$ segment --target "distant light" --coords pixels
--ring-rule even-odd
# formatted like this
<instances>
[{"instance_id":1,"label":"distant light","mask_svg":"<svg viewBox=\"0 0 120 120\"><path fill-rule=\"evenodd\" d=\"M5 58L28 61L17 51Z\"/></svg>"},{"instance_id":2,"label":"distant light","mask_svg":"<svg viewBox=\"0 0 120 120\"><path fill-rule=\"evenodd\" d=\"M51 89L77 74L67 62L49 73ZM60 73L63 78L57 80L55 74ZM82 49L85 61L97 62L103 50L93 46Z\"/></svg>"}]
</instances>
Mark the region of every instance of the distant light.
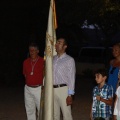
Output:
<instances>
[{"instance_id":1,"label":"distant light","mask_svg":"<svg viewBox=\"0 0 120 120\"><path fill-rule=\"evenodd\" d=\"M88 25L88 21L86 19L81 27L83 29L87 28L88 29L100 29L100 27L96 24L92 24Z\"/></svg>"}]
</instances>

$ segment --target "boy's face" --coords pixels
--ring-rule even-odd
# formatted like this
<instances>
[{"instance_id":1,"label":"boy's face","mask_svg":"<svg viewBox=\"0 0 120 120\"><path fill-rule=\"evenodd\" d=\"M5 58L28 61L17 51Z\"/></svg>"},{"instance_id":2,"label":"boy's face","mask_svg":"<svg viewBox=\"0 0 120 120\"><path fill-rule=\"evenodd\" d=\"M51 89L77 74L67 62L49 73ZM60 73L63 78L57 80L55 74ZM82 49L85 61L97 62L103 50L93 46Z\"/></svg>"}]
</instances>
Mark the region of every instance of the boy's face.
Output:
<instances>
[{"instance_id":1,"label":"boy's face","mask_svg":"<svg viewBox=\"0 0 120 120\"><path fill-rule=\"evenodd\" d=\"M106 76L102 76L100 73L96 73L98 74L95 74L95 79L98 85L99 84L104 83L107 77Z\"/></svg>"}]
</instances>

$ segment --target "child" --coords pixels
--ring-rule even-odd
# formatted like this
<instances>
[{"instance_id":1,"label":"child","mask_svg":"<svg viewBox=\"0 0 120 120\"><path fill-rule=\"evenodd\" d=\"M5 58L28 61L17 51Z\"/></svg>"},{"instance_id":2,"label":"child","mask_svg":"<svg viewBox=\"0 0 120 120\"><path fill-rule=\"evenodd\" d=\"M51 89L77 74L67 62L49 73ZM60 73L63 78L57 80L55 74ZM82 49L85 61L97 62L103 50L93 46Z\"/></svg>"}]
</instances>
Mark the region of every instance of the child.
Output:
<instances>
[{"instance_id":1,"label":"child","mask_svg":"<svg viewBox=\"0 0 120 120\"><path fill-rule=\"evenodd\" d=\"M110 62L109 75L107 84L108 83L110 85L112 85L114 94L115 94L117 86L118 86L118 81L119 83L118 79L118 75L120 64L120 43L115 43L117 44L114 44L112 48L114 50L112 52L114 59L113 58Z\"/></svg>"},{"instance_id":2,"label":"child","mask_svg":"<svg viewBox=\"0 0 120 120\"><path fill-rule=\"evenodd\" d=\"M112 116L112 106L111 108L113 101L113 87L110 85L106 84L107 74L106 70L104 69L98 69L95 73L95 79L98 85L94 87L93 92L93 100L91 110L90 116L91 120L97 120L99 117L99 120L110 120L110 119Z\"/></svg>"},{"instance_id":3,"label":"child","mask_svg":"<svg viewBox=\"0 0 120 120\"><path fill-rule=\"evenodd\" d=\"M116 97L115 101L114 114L114 120L120 120L120 86L119 86L116 91Z\"/></svg>"}]
</instances>

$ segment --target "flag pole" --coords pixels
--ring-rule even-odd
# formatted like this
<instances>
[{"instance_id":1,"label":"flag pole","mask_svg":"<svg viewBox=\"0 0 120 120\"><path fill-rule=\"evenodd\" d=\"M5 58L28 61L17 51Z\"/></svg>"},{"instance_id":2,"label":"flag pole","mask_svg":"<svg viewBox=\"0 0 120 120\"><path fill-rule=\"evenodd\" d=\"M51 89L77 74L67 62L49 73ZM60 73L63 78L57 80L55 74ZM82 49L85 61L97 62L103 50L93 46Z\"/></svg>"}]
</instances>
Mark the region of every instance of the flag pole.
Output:
<instances>
[{"instance_id":1,"label":"flag pole","mask_svg":"<svg viewBox=\"0 0 120 120\"><path fill-rule=\"evenodd\" d=\"M55 33L56 25L56 19L55 21L56 16L55 5L54 0L51 0L50 3L49 13L48 20L48 25L46 33L46 44L45 55L46 53L45 60L45 74L44 89L44 101L43 120L53 120L53 116L54 102L53 93L54 95L53 90L53 61L52 63L53 59L53 55L57 54L56 53L55 50L55 46L54 46L56 42L56 31Z\"/></svg>"}]
</instances>

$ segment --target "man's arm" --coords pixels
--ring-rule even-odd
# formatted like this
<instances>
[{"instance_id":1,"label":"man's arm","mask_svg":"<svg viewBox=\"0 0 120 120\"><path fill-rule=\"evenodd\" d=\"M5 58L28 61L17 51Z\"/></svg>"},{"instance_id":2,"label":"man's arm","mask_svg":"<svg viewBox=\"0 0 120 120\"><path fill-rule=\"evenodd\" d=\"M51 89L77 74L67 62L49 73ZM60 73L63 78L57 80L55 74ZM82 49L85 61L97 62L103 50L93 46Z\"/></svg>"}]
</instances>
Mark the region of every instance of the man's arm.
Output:
<instances>
[{"instance_id":1,"label":"man's arm","mask_svg":"<svg viewBox=\"0 0 120 120\"><path fill-rule=\"evenodd\" d=\"M75 62L73 58L70 63L71 67L70 65L69 77L68 90L68 97L66 99L67 106L72 104L73 103L73 99L72 95L74 95L74 91L75 81L75 73L76 71L75 66Z\"/></svg>"},{"instance_id":2,"label":"man's arm","mask_svg":"<svg viewBox=\"0 0 120 120\"><path fill-rule=\"evenodd\" d=\"M69 65L70 63L70 67L68 79L69 79L68 86L68 95L74 95L75 79L75 74L76 72L75 63L74 59L71 59Z\"/></svg>"}]
</instances>

